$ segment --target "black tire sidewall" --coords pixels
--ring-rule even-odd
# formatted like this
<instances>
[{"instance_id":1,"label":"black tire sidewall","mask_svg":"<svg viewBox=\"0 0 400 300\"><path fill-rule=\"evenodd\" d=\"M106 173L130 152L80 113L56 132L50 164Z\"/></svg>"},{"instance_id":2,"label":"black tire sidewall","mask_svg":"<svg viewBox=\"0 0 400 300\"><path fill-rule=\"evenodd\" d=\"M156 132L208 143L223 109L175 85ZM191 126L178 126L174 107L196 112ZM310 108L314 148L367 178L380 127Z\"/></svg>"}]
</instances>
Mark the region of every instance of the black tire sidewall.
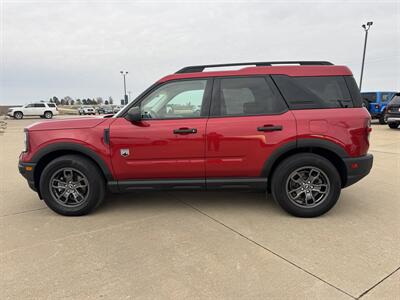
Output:
<instances>
[{"instance_id":1,"label":"black tire sidewall","mask_svg":"<svg viewBox=\"0 0 400 300\"><path fill-rule=\"evenodd\" d=\"M47 110L44 114L44 118L47 119L51 119L53 116L52 112L48 111ZM50 116L48 117L45 115L50 114Z\"/></svg>"},{"instance_id":2,"label":"black tire sidewall","mask_svg":"<svg viewBox=\"0 0 400 300\"><path fill-rule=\"evenodd\" d=\"M101 172L95 164L87 159L78 155L67 155L58 158L49 163L42 172L40 180L40 190L44 200L50 209L62 215L71 216L78 216L87 214L100 205L104 197L105 191L105 186L104 179L100 172ZM64 167L72 167L83 173L86 177L89 183L89 192L88 199L80 205L76 207L67 207L60 204L53 198L49 189L49 182L53 174L61 168Z\"/></svg>"},{"instance_id":3,"label":"black tire sidewall","mask_svg":"<svg viewBox=\"0 0 400 300\"><path fill-rule=\"evenodd\" d=\"M298 154L285 159L277 168L273 175L271 186L273 198L284 210L293 215L299 217L317 217L329 211L335 204L340 196L341 188L341 181L339 173L331 162L323 157L315 154L308 153L306 154ZM318 206L311 208L303 208L293 204L287 195L285 185L289 176L294 170L306 166L313 166L319 168L326 174L330 183L330 191L328 197Z\"/></svg>"},{"instance_id":4,"label":"black tire sidewall","mask_svg":"<svg viewBox=\"0 0 400 300\"><path fill-rule=\"evenodd\" d=\"M388 126L393 129L395 129L399 127L399 123L388 123Z\"/></svg>"}]
</instances>

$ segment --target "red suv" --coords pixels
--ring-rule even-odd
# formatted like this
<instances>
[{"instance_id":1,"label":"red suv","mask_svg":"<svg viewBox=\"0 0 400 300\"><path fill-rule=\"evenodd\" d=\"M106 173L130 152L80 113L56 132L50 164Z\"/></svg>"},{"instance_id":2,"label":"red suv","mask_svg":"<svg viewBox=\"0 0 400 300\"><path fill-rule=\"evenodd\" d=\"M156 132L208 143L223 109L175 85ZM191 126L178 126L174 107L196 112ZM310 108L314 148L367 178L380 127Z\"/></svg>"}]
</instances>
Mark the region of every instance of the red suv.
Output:
<instances>
[{"instance_id":1,"label":"red suv","mask_svg":"<svg viewBox=\"0 0 400 300\"><path fill-rule=\"evenodd\" d=\"M19 169L30 185L53 211L65 215L81 215L89 213L103 201L106 188L113 193L135 190L171 189L207 190L218 189L256 189L270 192L281 207L295 216L312 217L321 215L334 206L342 189L356 182L368 174L372 166L373 156L367 153L369 147L370 115L362 105L360 93L351 72L347 67L333 65L329 62L305 61L299 62L265 62L194 66L184 68L174 74L162 78L114 116L93 117L42 122L34 124L25 129L26 149L20 154ZM216 67L246 66L238 70L215 71Z\"/></svg>"}]
</instances>

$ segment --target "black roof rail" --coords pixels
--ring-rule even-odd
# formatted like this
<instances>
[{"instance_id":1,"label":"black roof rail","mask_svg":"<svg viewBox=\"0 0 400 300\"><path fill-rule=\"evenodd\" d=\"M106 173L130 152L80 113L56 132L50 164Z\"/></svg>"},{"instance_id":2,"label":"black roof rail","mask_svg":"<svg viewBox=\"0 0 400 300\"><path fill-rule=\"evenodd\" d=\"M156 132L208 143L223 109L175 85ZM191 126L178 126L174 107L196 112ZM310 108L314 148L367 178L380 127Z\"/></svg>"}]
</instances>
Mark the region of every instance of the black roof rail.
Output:
<instances>
[{"instance_id":1,"label":"black roof rail","mask_svg":"<svg viewBox=\"0 0 400 300\"><path fill-rule=\"evenodd\" d=\"M185 67L177 71L176 74L182 73L186 73L203 72L205 68L223 67L240 66L252 65L259 66L269 66L283 64L287 64L310 65L334 65L330 62L326 61L273 61L269 62L256 62L238 63L216 64L205 65L191 66Z\"/></svg>"}]
</instances>

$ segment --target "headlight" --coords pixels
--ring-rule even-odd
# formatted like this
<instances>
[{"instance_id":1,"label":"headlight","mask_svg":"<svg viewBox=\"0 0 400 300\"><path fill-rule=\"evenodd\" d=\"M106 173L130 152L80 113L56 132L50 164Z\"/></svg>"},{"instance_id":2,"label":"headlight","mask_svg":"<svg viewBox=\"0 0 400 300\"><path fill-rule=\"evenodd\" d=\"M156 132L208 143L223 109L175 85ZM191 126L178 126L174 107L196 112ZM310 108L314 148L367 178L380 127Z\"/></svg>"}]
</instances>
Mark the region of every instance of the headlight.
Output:
<instances>
[{"instance_id":1,"label":"headlight","mask_svg":"<svg viewBox=\"0 0 400 300\"><path fill-rule=\"evenodd\" d=\"M27 152L28 152L29 148L29 133L27 129L24 129L24 150L22 151Z\"/></svg>"}]
</instances>

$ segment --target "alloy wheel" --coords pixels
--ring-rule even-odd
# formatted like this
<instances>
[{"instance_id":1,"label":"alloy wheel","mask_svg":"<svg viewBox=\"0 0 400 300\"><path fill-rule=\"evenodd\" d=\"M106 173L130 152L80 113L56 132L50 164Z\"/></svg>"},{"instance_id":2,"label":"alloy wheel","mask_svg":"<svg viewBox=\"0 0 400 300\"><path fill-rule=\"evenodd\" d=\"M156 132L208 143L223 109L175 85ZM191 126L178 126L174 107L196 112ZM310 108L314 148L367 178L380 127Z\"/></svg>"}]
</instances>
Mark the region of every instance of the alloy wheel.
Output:
<instances>
[{"instance_id":1,"label":"alloy wheel","mask_svg":"<svg viewBox=\"0 0 400 300\"><path fill-rule=\"evenodd\" d=\"M49 189L54 200L61 205L67 207L75 207L80 205L87 200L89 193L89 183L85 175L81 172L74 168L62 168L56 171L52 176L49 182Z\"/></svg>"},{"instance_id":2,"label":"alloy wheel","mask_svg":"<svg viewBox=\"0 0 400 300\"><path fill-rule=\"evenodd\" d=\"M316 167L310 166L305 166L297 169L290 174L286 182L286 192L288 197L292 203L300 207L305 208L312 208L317 206L324 202L329 194L330 188L330 183L329 179L325 173L320 169Z\"/></svg>"}]
</instances>

